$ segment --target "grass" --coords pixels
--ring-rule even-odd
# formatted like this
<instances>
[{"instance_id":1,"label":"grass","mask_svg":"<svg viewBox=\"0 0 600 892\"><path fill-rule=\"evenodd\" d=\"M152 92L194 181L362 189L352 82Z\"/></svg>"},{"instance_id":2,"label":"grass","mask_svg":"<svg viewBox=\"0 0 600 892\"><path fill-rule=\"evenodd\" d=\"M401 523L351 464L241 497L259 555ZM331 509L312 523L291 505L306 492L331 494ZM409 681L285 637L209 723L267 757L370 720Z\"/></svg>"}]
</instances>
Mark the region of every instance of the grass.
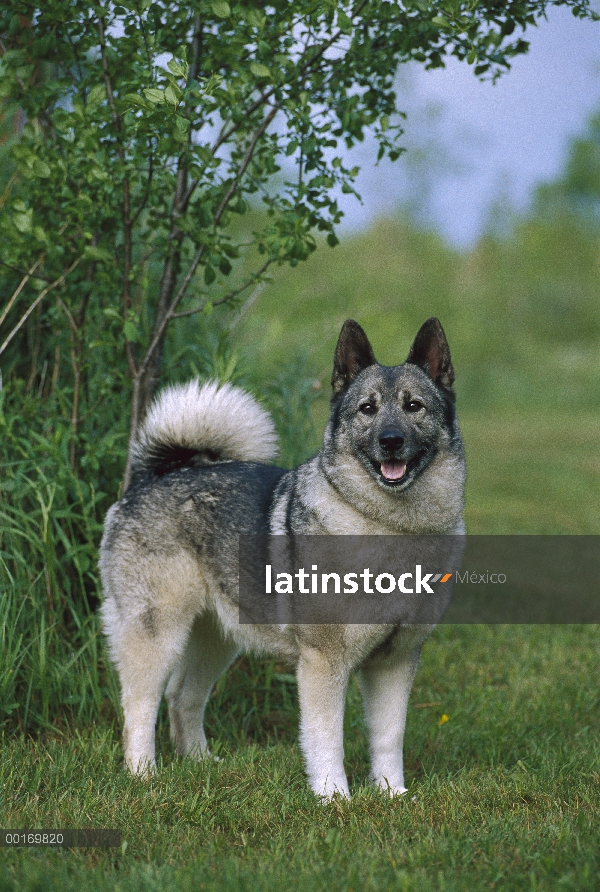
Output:
<instances>
[{"instance_id":1,"label":"grass","mask_svg":"<svg viewBox=\"0 0 600 892\"><path fill-rule=\"evenodd\" d=\"M346 761L354 799L321 806L307 789L292 726L275 721L263 744L236 739L240 715L227 715L226 687L218 687L207 722L222 761L174 760L161 732L162 769L147 783L122 773L120 748L110 729L101 728L60 740L50 736L44 741L4 740L1 774L4 827L119 827L123 833L121 850L1 851L0 888L18 890L156 890L396 889L597 889L599 881L600 754L597 686L589 681L597 669L597 630L589 627L439 627L426 647L412 698L406 743L409 794L393 802L367 786L367 748L356 684L349 690L346 729ZM252 678L247 673L235 692L236 709L252 713L257 700ZM276 713L282 696L275 683L270 711ZM264 672L258 672L259 704L264 707ZM278 684L289 689L292 683L286 678Z\"/></svg>"},{"instance_id":2,"label":"grass","mask_svg":"<svg viewBox=\"0 0 600 892\"><path fill-rule=\"evenodd\" d=\"M470 534L597 534L600 530L600 463L597 446L600 439L600 413L582 410L554 413L534 409L527 413L509 412L499 413L465 412L461 414L461 427L467 455L466 526Z\"/></svg>"}]
</instances>

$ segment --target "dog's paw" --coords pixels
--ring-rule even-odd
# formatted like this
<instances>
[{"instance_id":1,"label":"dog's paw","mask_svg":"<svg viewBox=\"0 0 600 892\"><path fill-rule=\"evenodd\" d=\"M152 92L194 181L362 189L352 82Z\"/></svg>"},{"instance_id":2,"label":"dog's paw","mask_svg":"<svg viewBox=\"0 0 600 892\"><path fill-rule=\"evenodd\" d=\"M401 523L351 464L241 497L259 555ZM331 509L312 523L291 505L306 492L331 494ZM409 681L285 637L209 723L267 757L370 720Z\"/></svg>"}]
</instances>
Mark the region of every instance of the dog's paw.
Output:
<instances>
[{"instance_id":1,"label":"dog's paw","mask_svg":"<svg viewBox=\"0 0 600 892\"><path fill-rule=\"evenodd\" d=\"M335 780L331 780L327 778L322 782L311 781L311 786L313 790L319 798L323 804L333 801L332 800L336 795L344 799L350 799L350 794L347 779L345 777Z\"/></svg>"},{"instance_id":2,"label":"dog's paw","mask_svg":"<svg viewBox=\"0 0 600 892\"><path fill-rule=\"evenodd\" d=\"M156 774L156 764L154 760L144 759L135 760L131 759L126 759L124 763L125 770L130 774L144 780L148 780Z\"/></svg>"},{"instance_id":3,"label":"dog's paw","mask_svg":"<svg viewBox=\"0 0 600 892\"><path fill-rule=\"evenodd\" d=\"M180 754L187 758L197 762L201 762L205 760L208 760L216 762L222 761L222 758L212 753L205 743L198 743L188 749Z\"/></svg>"},{"instance_id":4,"label":"dog's paw","mask_svg":"<svg viewBox=\"0 0 600 892\"><path fill-rule=\"evenodd\" d=\"M384 777L375 779L375 783L379 790L390 797L398 797L407 793L407 789L404 785L402 781L397 780L393 782Z\"/></svg>"}]
</instances>

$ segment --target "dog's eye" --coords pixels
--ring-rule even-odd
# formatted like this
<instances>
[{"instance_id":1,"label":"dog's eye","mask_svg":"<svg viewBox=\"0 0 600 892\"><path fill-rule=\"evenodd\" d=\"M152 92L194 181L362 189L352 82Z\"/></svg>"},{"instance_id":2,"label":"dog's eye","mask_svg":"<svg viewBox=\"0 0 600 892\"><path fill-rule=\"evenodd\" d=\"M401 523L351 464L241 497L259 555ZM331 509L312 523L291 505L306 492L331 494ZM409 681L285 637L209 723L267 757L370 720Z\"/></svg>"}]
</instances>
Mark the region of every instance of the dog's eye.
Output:
<instances>
[{"instance_id":1,"label":"dog's eye","mask_svg":"<svg viewBox=\"0 0 600 892\"><path fill-rule=\"evenodd\" d=\"M373 415L377 410L376 406L370 402L365 402L359 406L359 410L362 414L369 415Z\"/></svg>"},{"instance_id":2,"label":"dog's eye","mask_svg":"<svg viewBox=\"0 0 600 892\"><path fill-rule=\"evenodd\" d=\"M417 412L423 408L423 403L418 400L411 400L406 406L406 411L411 412Z\"/></svg>"}]
</instances>

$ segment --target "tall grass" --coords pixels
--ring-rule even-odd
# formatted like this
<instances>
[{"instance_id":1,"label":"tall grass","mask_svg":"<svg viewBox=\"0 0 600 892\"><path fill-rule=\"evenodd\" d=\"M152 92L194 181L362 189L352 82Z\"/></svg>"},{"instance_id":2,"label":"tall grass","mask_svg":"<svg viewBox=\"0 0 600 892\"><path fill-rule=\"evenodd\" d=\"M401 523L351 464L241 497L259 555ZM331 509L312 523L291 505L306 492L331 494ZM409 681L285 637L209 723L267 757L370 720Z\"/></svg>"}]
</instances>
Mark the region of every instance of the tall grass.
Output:
<instances>
[{"instance_id":1,"label":"tall grass","mask_svg":"<svg viewBox=\"0 0 600 892\"><path fill-rule=\"evenodd\" d=\"M11 451L12 460L3 463L1 480L0 529L0 640L2 644L0 655L0 726L15 725L24 730L43 729L54 731L98 719L114 691L114 683L104 671L98 619L94 611L97 604L97 576L95 562L102 510L94 488L71 472L60 440L48 443L32 430L29 440L14 435L4 417L2 424L4 448Z\"/></svg>"}]
</instances>

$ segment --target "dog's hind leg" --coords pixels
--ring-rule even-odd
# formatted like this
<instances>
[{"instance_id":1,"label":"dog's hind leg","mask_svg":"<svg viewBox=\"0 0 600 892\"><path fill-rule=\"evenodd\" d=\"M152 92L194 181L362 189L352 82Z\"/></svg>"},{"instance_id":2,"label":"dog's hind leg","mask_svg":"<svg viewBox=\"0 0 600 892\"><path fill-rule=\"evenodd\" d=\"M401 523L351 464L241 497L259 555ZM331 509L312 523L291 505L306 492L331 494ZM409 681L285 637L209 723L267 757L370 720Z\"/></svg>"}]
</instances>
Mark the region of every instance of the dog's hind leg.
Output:
<instances>
[{"instance_id":1,"label":"dog's hind leg","mask_svg":"<svg viewBox=\"0 0 600 892\"><path fill-rule=\"evenodd\" d=\"M133 773L145 774L155 766L155 728L159 705L168 680L184 650L194 615L178 614L177 623L165 608L149 607L140 612L124 614L112 597L105 599L102 612L111 652L121 682L121 700L124 717L123 737L126 767Z\"/></svg>"},{"instance_id":2,"label":"dog's hind leg","mask_svg":"<svg viewBox=\"0 0 600 892\"><path fill-rule=\"evenodd\" d=\"M204 728L204 710L212 688L215 683L236 656L238 648L230 637L225 636L217 619L206 612L194 622L185 650L168 683L166 693L169 712L171 737L180 755L200 758L208 752Z\"/></svg>"},{"instance_id":3,"label":"dog's hind leg","mask_svg":"<svg viewBox=\"0 0 600 892\"><path fill-rule=\"evenodd\" d=\"M144 774L155 766L155 728L159 705L168 680L184 649L189 626L172 627L153 637L138 628L152 621L165 621L154 613L152 620L146 615L132 619L124 631L128 647L120 652L118 648L113 647L122 689L122 705L124 716L124 728L123 735L126 767L133 773Z\"/></svg>"}]
</instances>

